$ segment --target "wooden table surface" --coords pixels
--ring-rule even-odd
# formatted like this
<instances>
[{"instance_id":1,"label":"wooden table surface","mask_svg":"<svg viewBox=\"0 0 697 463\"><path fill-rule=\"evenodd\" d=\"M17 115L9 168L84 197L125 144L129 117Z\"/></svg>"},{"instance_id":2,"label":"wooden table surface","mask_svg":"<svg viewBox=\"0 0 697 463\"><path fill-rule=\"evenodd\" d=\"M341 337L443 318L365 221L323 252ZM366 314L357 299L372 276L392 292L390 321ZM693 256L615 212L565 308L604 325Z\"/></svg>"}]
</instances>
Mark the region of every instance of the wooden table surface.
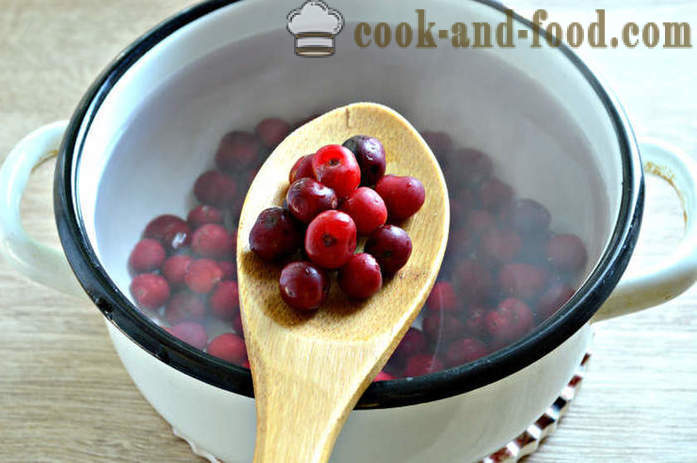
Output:
<instances>
[{"instance_id":1,"label":"wooden table surface","mask_svg":"<svg viewBox=\"0 0 697 463\"><path fill-rule=\"evenodd\" d=\"M87 299L77 301L27 281L0 261L0 461L4 463L27 462L192 462L197 460L140 395L122 367L110 343L100 314ZM694 288L676 300L645 312L597 325L591 365L580 394L558 430L527 463L556 462L646 461L697 462L697 292ZM68 117L91 80L116 53L146 29L192 2L184 0L0 0L0 160L22 136L42 124ZM664 138L697 157L697 50L580 50L581 55L600 71L622 100L638 134ZM648 203L639 246L631 268L646 267L671 250L681 237L682 225L677 197L661 180L648 181ZM553 0L546 4L551 20L591 19L595 7L607 7L608 22L687 21L697 28L697 6L687 1L634 1L628 10L621 1L586 2L582 11L569 11L569 1ZM52 165L46 165L33 176L23 205L24 223L36 238L58 245L51 205Z\"/></svg>"}]
</instances>

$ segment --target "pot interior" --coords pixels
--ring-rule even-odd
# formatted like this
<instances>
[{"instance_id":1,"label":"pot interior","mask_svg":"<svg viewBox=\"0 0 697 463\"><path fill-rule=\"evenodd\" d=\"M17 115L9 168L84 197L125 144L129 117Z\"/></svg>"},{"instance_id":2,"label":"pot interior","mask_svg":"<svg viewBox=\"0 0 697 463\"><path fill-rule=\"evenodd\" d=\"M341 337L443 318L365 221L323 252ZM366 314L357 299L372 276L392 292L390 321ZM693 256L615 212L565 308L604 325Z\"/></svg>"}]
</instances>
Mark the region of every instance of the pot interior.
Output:
<instances>
[{"instance_id":1,"label":"pot interior","mask_svg":"<svg viewBox=\"0 0 697 463\"><path fill-rule=\"evenodd\" d=\"M406 20L417 30L416 8L423 7L423 2L400 2L399 8L367 1L334 1L331 5L342 12L347 24L336 38L336 55L313 59L296 56L284 16L297 2L243 1L217 10L172 33L131 66L107 94L86 133L81 155L76 159L77 201L90 245L117 288L132 301L128 256L150 220L164 213L184 217L198 202L191 191L195 180L204 171L215 168L214 157L222 135L232 130L252 131L257 122L272 115L291 122L355 101L375 101L395 108L421 130L447 132L456 148L472 148L486 154L493 161L493 175L512 188L517 198L533 198L551 213L550 230L540 234L538 241L523 239L521 249L513 259L547 267L544 287L524 301L533 308L549 285L562 278L577 289L597 264L606 247L619 214L622 180L621 157L612 120L589 83L563 53L549 47L531 48L529 42L518 43L515 48L457 49L442 40L435 49L359 47L353 39L357 21L395 25ZM433 146L449 182L453 228L441 279L454 285L459 319L463 324L475 300L462 294L459 267L464 259L482 259L481 236L468 245L471 209L482 209L480 183L467 185L465 179L472 168L459 151ZM425 6L427 20L450 26L455 18L464 22L485 21L495 26L506 19L501 12L481 3L434 1ZM569 276L549 265L546 246L551 235L571 233L580 237L588 254L583 267ZM438 358L448 349L442 313L450 309L436 306L440 322L426 349ZM233 173L241 199L255 168L251 165ZM502 289L476 303L491 311L509 295ZM230 330L229 321L208 321L209 337ZM497 223L505 222L506 205L488 211ZM167 325L163 309L148 313L156 324ZM503 262L489 272L496 287ZM234 229L235 212L229 212L228 227ZM504 235L503 244L511 242L510 235ZM415 326L425 328L421 317ZM504 346L498 342L488 352Z\"/></svg>"}]
</instances>

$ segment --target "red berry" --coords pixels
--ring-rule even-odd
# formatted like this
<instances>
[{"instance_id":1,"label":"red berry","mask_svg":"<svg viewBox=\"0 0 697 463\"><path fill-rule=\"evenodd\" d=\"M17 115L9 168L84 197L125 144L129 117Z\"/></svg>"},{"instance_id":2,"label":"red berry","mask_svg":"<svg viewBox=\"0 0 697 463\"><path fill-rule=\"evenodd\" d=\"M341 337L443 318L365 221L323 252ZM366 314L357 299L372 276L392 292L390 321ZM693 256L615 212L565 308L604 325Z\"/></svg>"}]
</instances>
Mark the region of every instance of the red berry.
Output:
<instances>
[{"instance_id":1,"label":"red berry","mask_svg":"<svg viewBox=\"0 0 697 463\"><path fill-rule=\"evenodd\" d=\"M176 251L189 245L191 238L191 232L187 223L179 217L172 215L161 215L150 222L146 227L144 233L144 237L159 240L167 251Z\"/></svg>"},{"instance_id":2,"label":"red berry","mask_svg":"<svg viewBox=\"0 0 697 463\"><path fill-rule=\"evenodd\" d=\"M310 222L320 213L326 210L336 209L338 205L338 199L334 191L330 188L310 178L302 178L291 184L286 195L286 200L289 211L296 219L306 224Z\"/></svg>"},{"instance_id":3,"label":"red berry","mask_svg":"<svg viewBox=\"0 0 697 463\"><path fill-rule=\"evenodd\" d=\"M233 333L225 333L216 337L208 344L207 351L210 355L217 357L225 361L239 365L242 364L248 360L246 346L243 339Z\"/></svg>"},{"instance_id":4,"label":"red berry","mask_svg":"<svg viewBox=\"0 0 697 463\"><path fill-rule=\"evenodd\" d=\"M475 185L479 184L491 176L493 169L493 165L491 159L485 154L478 150L470 148L465 148L453 152L450 157L452 165L461 165L467 167L460 170L460 182L469 185Z\"/></svg>"},{"instance_id":5,"label":"red berry","mask_svg":"<svg viewBox=\"0 0 697 463\"><path fill-rule=\"evenodd\" d=\"M170 324L175 324L184 321L194 319L198 319L204 316L206 309L205 305L199 296L186 290L182 290L174 294L168 302L165 309L165 317Z\"/></svg>"},{"instance_id":6,"label":"red berry","mask_svg":"<svg viewBox=\"0 0 697 463\"><path fill-rule=\"evenodd\" d=\"M237 283L233 281L221 281L215 288L209 299L209 304L211 308L212 314L221 319L231 320L238 311L239 304Z\"/></svg>"},{"instance_id":7,"label":"red berry","mask_svg":"<svg viewBox=\"0 0 697 463\"><path fill-rule=\"evenodd\" d=\"M433 311L444 311L451 312L457 310L457 297L451 284L447 282L442 281L435 284L426 302L428 308Z\"/></svg>"},{"instance_id":8,"label":"red berry","mask_svg":"<svg viewBox=\"0 0 697 463\"><path fill-rule=\"evenodd\" d=\"M188 215L187 220L190 226L194 229L196 229L206 224L222 224L224 219L222 211L216 207L205 205L199 205L199 206L191 210Z\"/></svg>"},{"instance_id":9,"label":"red berry","mask_svg":"<svg viewBox=\"0 0 697 463\"><path fill-rule=\"evenodd\" d=\"M312 159L315 154L311 154L300 157L296 162L292 168L289 175L289 183L293 183L298 180L302 178L310 178L315 179L314 172L312 168Z\"/></svg>"},{"instance_id":10,"label":"red berry","mask_svg":"<svg viewBox=\"0 0 697 463\"><path fill-rule=\"evenodd\" d=\"M184 284L184 279L189 266L193 260L190 256L184 255L174 255L165 260L161 268L161 272L171 286L178 286Z\"/></svg>"},{"instance_id":11,"label":"red berry","mask_svg":"<svg viewBox=\"0 0 697 463\"><path fill-rule=\"evenodd\" d=\"M509 262L515 259L521 251L522 245L522 241L519 235L513 231L508 229L491 229L482 237L481 246L482 255L496 262L501 263Z\"/></svg>"},{"instance_id":12,"label":"red berry","mask_svg":"<svg viewBox=\"0 0 697 463\"><path fill-rule=\"evenodd\" d=\"M217 263L223 274L221 279L224 281L236 279L236 266L234 262L228 261L218 261Z\"/></svg>"},{"instance_id":13,"label":"red berry","mask_svg":"<svg viewBox=\"0 0 697 463\"><path fill-rule=\"evenodd\" d=\"M433 355L424 354L420 354L409 358L407 364L402 376L411 377L421 376L442 370L443 366L440 360Z\"/></svg>"},{"instance_id":14,"label":"red berry","mask_svg":"<svg viewBox=\"0 0 697 463\"><path fill-rule=\"evenodd\" d=\"M427 350L427 341L422 331L412 327L410 327L396 348L393 355L399 359L405 359L412 356L423 353Z\"/></svg>"},{"instance_id":15,"label":"red berry","mask_svg":"<svg viewBox=\"0 0 697 463\"><path fill-rule=\"evenodd\" d=\"M412 248L412 243L406 231L394 225L386 225L379 228L370 235L365 245L365 251L375 257L383 272L387 275L393 275L406 264L411 254Z\"/></svg>"},{"instance_id":16,"label":"red berry","mask_svg":"<svg viewBox=\"0 0 697 463\"><path fill-rule=\"evenodd\" d=\"M193 291L200 294L208 294L222 278L222 272L215 261L208 259L199 259L191 262L185 276L185 284Z\"/></svg>"},{"instance_id":17,"label":"red berry","mask_svg":"<svg viewBox=\"0 0 697 463\"><path fill-rule=\"evenodd\" d=\"M130 287L131 293L137 305L141 308L154 310L164 305L170 296L170 291L168 283L162 276L153 274L142 274L133 278Z\"/></svg>"},{"instance_id":18,"label":"red berry","mask_svg":"<svg viewBox=\"0 0 697 463\"><path fill-rule=\"evenodd\" d=\"M338 197L343 198L347 196L359 186L361 178L360 168L353 153L346 148L340 145L327 145L317 151L312 159L312 166L316 179L321 183L333 189L336 193Z\"/></svg>"},{"instance_id":19,"label":"red berry","mask_svg":"<svg viewBox=\"0 0 697 463\"><path fill-rule=\"evenodd\" d=\"M244 339L243 326L240 311L236 311L238 312L233 316L232 323L233 328L238 335L239 336Z\"/></svg>"},{"instance_id":20,"label":"red berry","mask_svg":"<svg viewBox=\"0 0 697 463\"><path fill-rule=\"evenodd\" d=\"M578 236L571 234L560 234L552 237L549 241L547 247L547 255L548 259L555 268L564 271L578 271L584 268L587 261L587 252L584 243Z\"/></svg>"},{"instance_id":21,"label":"red berry","mask_svg":"<svg viewBox=\"0 0 697 463\"><path fill-rule=\"evenodd\" d=\"M475 306L468 311L464 320L465 327L468 333L476 337L481 337L487 334L487 330L485 322L486 315L488 311L482 307Z\"/></svg>"},{"instance_id":22,"label":"red berry","mask_svg":"<svg viewBox=\"0 0 697 463\"><path fill-rule=\"evenodd\" d=\"M285 121L279 118L266 118L257 124L255 131L257 135L264 145L272 149L282 142L290 132L290 125Z\"/></svg>"},{"instance_id":23,"label":"red berry","mask_svg":"<svg viewBox=\"0 0 697 463\"><path fill-rule=\"evenodd\" d=\"M548 277L547 272L539 267L524 263L510 263L504 265L499 272L499 283L500 287L507 295L523 299L531 299L537 295L544 287Z\"/></svg>"},{"instance_id":24,"label":"red berry","mask_svg":"<svg viewBox=\"0 0 697 463\"><path fill-rule=\"evenodd\" d=\"M330 281L328 276L324 270L308 262L292 262L283 268L279 281L279 289L282 299L290 306L299 310L315 310L325 301L329 293Z\"/></svg>"},{"instance_id":25,"label":"red berry","mask_svg":"<svg viewBox=\"0 0 697 463\"><path fill-rule=\"evenodd\" d=\"M479 302L487 299L491 294L494 287L493 277L490 272L479 260L471 259L464 259L457 267L455 271L455 276L459 284L457 285L460 293L466 302L473 303Z\"/></svg>"},{"instance_id":26,"label":"red berry","mask_svg":"<svg viewBox=\"0 0 697 463\"><path fill-rule=\"evenodd\" d=\"M424 317L422 325L424 333L431 342L434 343L440 340L445 341L450 341L462 336L465 331L464 325L458 318L446 313L438 313L430 312Z\"/></svg>"},{"instance_id":27,"label":"red berry","mask_svg":"<svg viewBox=\"0 0 697 463\"><path fill-rule=\"evenodd\" d=\"M290 255L297 251L300 247L302 242L302 236L291 216L289 212L279 207L271 207L261 212L251 230L249 238L250 248L261 258L268 261L276 260Z\"/></svg>"},{"instance_id":28,"label":"red berry","mask_svg":"<svg viewBox=\"0 0 697 463\"><path fill-rule=\"evenodd\" d=\"M382 371L377 374L373 380L373 382L376 382L387 381L395 379L395 377L383 371Z\"/></svg>"},{"instance_id":29,"label":"red berry","mask_svg":"<svg viewBox=\"0 0 697 463\"><path fill-rule=\"evenodd\" d=\"M355 135L342 144L354 154L360 168L361 176L361 184L366 185L375 185L379 179L383 177L386 169L386 160L384 147L378 139L372 137L361 135Z\"/></svg>"},{"instance_id":30,"label":"red berry","mask_svg":"<svg viewBox=\"0 0 697 463\"><path fill-rule=\"evenodd\" d=\"M466 338L453 341L449 346L445 354L445 362L448 367L453 367L466 364L485 356L488 354L488 350L485 344L478 339L474 338Z\"/></svg>"},{"instance_id":31,"label":"red berry","mask_svg":"<svg viewBox=\"0 0 697 463\"><path fill-rule=\"evenodd\" d=\"M137 243L130 255L129 260L129 265L134 272L139 273L150 272L159 268L162 264L166 257L166 253L159 241L152 239L146 238Z\"/></svg>"},{"instance_id":32,"label":"red berry","mask_svg":"<svg viewBox=\"0 0 697 463\"><path fill-rule=\"evenodd\" d=\"M401 177L392 175L388 175L379 180L375 188L378 194L382 197L385 202L390 218L396 220L404 220L410 217L418 211L424 203L425 199L425 190L423 184L418 180L412 177L406 176Z\"/></svg>"},{"instance_id":33,"label":"red berry","mask_svg":"<svg viewBox=\"0 0 697 463\"><path fill-rule=\"evenodd\" d=\"M218 224L207 224L200 227L193 233L191 245L192 251L202 257L213 258L220 259L230 255L233 250L233 239L224 227Z\"/></svg>"},{"instance_id":34,"label":"red berry","mask_svg":"<svg viewBox=\"0 0 697 463\"><path fill-rule=\"evenodd\" d=\"M560 308L573 296L575 292L574 289L567 285L559 283L552 286L545 291L538 301L537 314L537 319L540 321L544 320L555 313Z\"/></svg>"},{"instance_id":35,"label":"red berry","mask_svg":"<svg viewBox=\"0 0 697 463\"><path fill-rule=\"evenodd\" d=\"M237 186L232 178L218 171L210 170L199 176L194 185L194 193L196 197L201 203L213 205L222 208L229 208L234 204L236 197Z\"/></svg>"},{"instance_id":36,"label":"red berry","mask_svg":"<svg viewBox=\"0 0 697 463\"><path fill-rule=\"evenodd\" d=\"M536 201L531 199L520 199L515 202L512 207L510 213L510 220L514 229L520 233L526 235L546 233L549 227L551 220L551 216L549 212L543 205Z\"/></svg>"},{"instance_id":37,"label":"red berry","mask_svg":"<svg viewBox=\"0 0 697 463\"><path fill-rule=\"evenodd\" d=\"M201 350L204 349L208 341L208 337L204 328L201 324L193 322L184 322L173 326L166 330L174 336L196 348Z\"/></svg>"},{"instance_id":38,"label":"red berry","mask_svg":"<svg viewBox=\"0 0 697 463\"><path fill-rule=\"evenodd\" d=\"M341 209L352 217L360 234L367 235L373 232L379 227L385 224L387 217L387 209L383 200L377 192L367 187L360 187L351 193L349 197L342 203Z\"/></svg>"},{"instance_id":39,"label":"red berry","mask_svg":"<svg viewBox=\"0 0 697 463\"><path fill-rule=\"evenodd\" d=\"M511 200L513 196L513 192L510 186L504 183L499 179L494 177L484 182L481 186L479 192L479 200L483 207L488 210L497 211L508 204Z\"/></svg>"},{"instance_id":40,"label":"red berry","mask_svg":"<svg viewBox=\"0 0 697 463\"><path fill-rule=\"evenodd\" d=\"M517 340L529 331L533 326L534 321L532 313L527 305L518 299L514 298L507 298L498 305L497 309L488 313L486 317L486 323L487 329L494 342L494 346L501 347L504 345Z\"/></svg>"},{"instance_id":41,"label":"red berry","mask_svg":"<svg viewBox=\"0 0 697 463\"><path fill-rule=\"evenodd\" d=\"M382 288L382 276L380 267L374 257L366 253L361 253L352 256L344 266L340 269L338 279L339 285L343 292L350 298L360 300L369 298Z\"/></svg>"},{"instance_id":42,"label":"red berry","mask_svg":"<svg viewBox=\"0 0 697 463\"><path fill-rule=\"evenodd\" d=\"M305 238L305 251L312 262L324 268L335 269L344 265L352 256L356 248L357 233L355 224L349 215L339 211L330 210L321 213L309 224Z\"/></svg>"},{"instance_id":43,"label":"red berry","mask_svg":"<svg viewBox=\"0 0 697 463\"><path fill-rule=\"evenodd\" d=\"M258 139L252 134L248 132L236 131L225 134L220 142L215 159L216 164L219 169L225 172L234 173L245 167L249 166L255 163L261 150L261 145ZM201 201L210 204L215 204L205 201Z\"/></svg>"}]
</instances>

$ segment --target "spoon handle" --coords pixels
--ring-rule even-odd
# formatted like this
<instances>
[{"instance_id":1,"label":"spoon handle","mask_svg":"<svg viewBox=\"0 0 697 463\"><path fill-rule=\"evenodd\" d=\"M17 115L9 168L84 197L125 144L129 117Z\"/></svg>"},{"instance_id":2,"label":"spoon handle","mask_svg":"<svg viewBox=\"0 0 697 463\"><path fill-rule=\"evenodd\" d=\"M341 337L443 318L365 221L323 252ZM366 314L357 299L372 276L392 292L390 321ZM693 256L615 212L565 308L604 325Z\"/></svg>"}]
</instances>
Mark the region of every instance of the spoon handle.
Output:
<instances>
[{"instance_id":1,"label":"spoon handle","mask_svg":"<svg viewBox=\"0 0 697 463\"><path fill-rule=\"evenodd\" d=\"M383 363L376 364L381 356L379 352L359 348L319 352L311 346L301 344L287 348L298 351L284 353L289 362L279 366L278 362L273 365L274 370L265 370L263 360L253 365L257 415L257 433L254 463L324 463L328 461L338 434L355 404Z\"/></svg>"}]
</instances>

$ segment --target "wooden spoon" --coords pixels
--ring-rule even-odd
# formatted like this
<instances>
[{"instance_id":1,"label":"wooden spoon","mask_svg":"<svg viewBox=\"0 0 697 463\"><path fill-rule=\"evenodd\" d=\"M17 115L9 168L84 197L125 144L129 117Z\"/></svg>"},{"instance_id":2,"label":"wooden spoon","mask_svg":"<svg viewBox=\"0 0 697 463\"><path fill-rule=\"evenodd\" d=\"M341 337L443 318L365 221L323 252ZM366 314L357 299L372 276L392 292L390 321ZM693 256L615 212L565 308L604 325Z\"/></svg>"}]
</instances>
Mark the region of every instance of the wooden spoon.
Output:
<instances>
[{"instance_id":1,"label":"wooden spoon","mask_svg":"<svg viewBox=\"0 0 697 463\"><path fill-rule=\"evenodd\" d=\"M449 202L444 177L432 152L416 130L407 120L386 106L370 103L356 103L330 111L294 131L272 153L257 174L246 197L239 221L237 255L239 292L244 330L252 372L257 410L257 431L254 463L319 463L328 461L338 433L361 395L384 365L423 305L439 271L446 247L449 223ZM282 301L279 292L280 267L262 261L249 250L249 233L259 213L267 207L282 204L288 185L289 171L298 158L328 144L338 144L356 134L375 136L382 142L386 150L388 174L413 176L425 184L426 202L418 213L402 225L412 238L413 250L410 260L392 279L386 281L382 290L366 301L358 303L347 300L334 280L327 303L314 314L298 313Z\"/></svg>"}]
</instances>

